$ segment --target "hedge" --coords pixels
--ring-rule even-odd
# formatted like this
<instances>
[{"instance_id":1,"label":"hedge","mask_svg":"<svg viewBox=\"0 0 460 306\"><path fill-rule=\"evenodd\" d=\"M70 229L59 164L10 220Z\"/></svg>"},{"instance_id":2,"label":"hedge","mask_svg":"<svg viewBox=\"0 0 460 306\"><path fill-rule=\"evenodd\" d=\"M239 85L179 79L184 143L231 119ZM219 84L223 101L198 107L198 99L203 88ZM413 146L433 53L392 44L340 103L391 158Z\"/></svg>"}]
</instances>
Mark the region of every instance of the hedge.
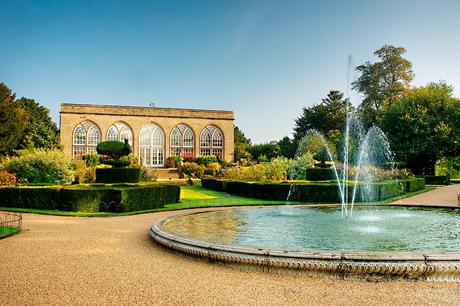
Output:
<instances>
[{"instance_id":1,"label":"hedge","mask_svg":"<svg viewBox=\"0 0 460 306\"><path fill-rule=\"evenodd\" d=\"M165 204L176 203L180 200L180 187L175 185L151 184L147 185L131 184L108 185L98 184L92 184L83 186L79 185L59 187L0 187L0 207L33 208L38 209L59 210L81 212L123 212L145 210L164 207Z\"/></svg>"},{"instance_id":2,"label":"hedge","mask_svg":"<svg viewBox=\"0 0 460 306\"><path fill-rule=\"evenodd\" d=\"M258 198L270 200L286 200L290 190L291 192L290 201L296 201L308 203L339 203L341 199L339 190L336 183L321 183L299 182L291 183L287 181L283 182L252 182L234 181L219 179L203 178L201 181L202 187L210 189L248 197ZM358 184L356 189L355 198L355 202L365 202L380 201L400 195L407 191L412 191L419 190L424 188L424 181L419 179L408 179L403 182L399 181L391 181L379 182L366 185L362 184ZM353 196L353 186L349 186L348 192L350 200Z\"/></svg>"},{"instance_id":3,"label":"hedge","mask_svg":"<svg viewBox=\"0 0 460 306\"><path fill-rule=\"evenodd\" d=\"M121 183L125 182L130 183L137 183L140 181L141 169L139 168L96 168L96 183Z\"/></svg>"},{"instance_id":4,"label":"hedge","mask_svg":"<svg viewBox=\"0 0 460 306\"><path fill-rule=\"evenodd\" d=\"M442 176L428 175L424 175L422 176L416 176L419 178L424 178L425 180L425 184L430 185L449 185L450 183L450 176L448 175Z\"/></svg>"},{"instance_id":5,"label":"hedge","mask_svg":"<svg viewBox=\"0 0 460 306\"><path fill-rule=\"evenodd\" d=\"M336 177L335 172L333 168L307 168L306 171L306 180L313 181L315 181L336 180ZM336 169L338 177L341 178L343 175L343 170L341 169Z\"/></svg>"},{"instance_id":6,"label":"hedge","mask_svg":"<svg viewBox=\"0 0 460 306\"><path fill-rule=\"evenodd\" d=\"M41 187L35 186L32 187L28 186L26 187L0 187L0 207L30 208L37 209L55 210L60 208L60 193L61 189L60 187L40 186Z\"/></svg>"}]
</instances>

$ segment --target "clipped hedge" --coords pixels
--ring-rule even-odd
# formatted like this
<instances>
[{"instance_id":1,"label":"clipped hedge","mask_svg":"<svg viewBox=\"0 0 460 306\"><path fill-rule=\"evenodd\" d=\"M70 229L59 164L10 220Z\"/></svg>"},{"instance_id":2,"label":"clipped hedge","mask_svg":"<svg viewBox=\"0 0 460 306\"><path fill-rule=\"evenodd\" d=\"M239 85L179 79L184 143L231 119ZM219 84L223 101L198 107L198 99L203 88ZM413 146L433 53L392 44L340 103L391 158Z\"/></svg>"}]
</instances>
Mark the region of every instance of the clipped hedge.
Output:
<instances>
[{"instance_id":1,"label":"clipped hedge","mask_svg":"<svg viewBox=\"0 0 460 306\"><path fill-rule=\"evenodd\" d=\"M90 185L77 185L61 187L62 186L26 187L0 187L0 207L33 208L38 209L59 210L79 212L124 212L144 210L164 207L165 204L176 203L180 200L180 187L175 185L150 184L146 185L132 184L106 185L102 184L94 184Z\"/></svg>"},{"instance_id":2,"label":"clipped hedge","mask_svg":"<svg viewBox=\"0 0 460 306\"><path fill-rule=\"evenodd\" d=\"M202 187L210 189L248 197L258 198L270 200L286 200L290 190L291 192L289 201L297 201L307 203L340 203L340 193L336 183L323 183L297 182L291 183L287 181L283 182L253 182L233 181L220 179L204 178L201 181ZM374 183L366 185L362 184L357 185L355 196L355 202L367 202L380 201L400 195L408 190L412 191L419 190L424 188L424 181L417 179L408 179L403 183L399 181L389 181ZM351 200L353 195L353 186L349 186L348 193Z\"/></svg>"},{"instance_id":3,"label":"clipped hedge","mask_svg":"<svg viewBox=\"0 0 460 306\"><path fill-rule=\"evenodd\" d=\"M15 187L11 186L9 187L0 187L0 207L30 208L37 209L55 210L60 208L60 196L61 188L59 187L42 186L24 187Z\"/></svg>"},{"instance_id":4,"label":"clipped hedge","mask_svg":"<svg viewBox=\"0 0 460 306\"><path fill-rule=\"evenodd\" d=\"M333 168L307 168L306 171L306 180L313 181L336 180L336 178L335 173ZM339 177L340 179L343 175L343 170L341 169L336 169Z\"/></svg>"},{"instance_id":5,"label":"clipped hedge","mask_svg":"<svg viewBox=\"0 0 460 306\"><path fill-rule=\"evenodd\" d=\"M137 183L140 181L141 169L139 168L96 168L96 183L122 183L124 182L129 183Z\"/></svg>"},{"instance_id":6,"label":"clipped hedge","mask_svg":"<svg viewBox=\"0 0 460 306\"><path fill-rule=\"evenodd\" d=\"M430 185L449 185L450 183L450 176L448 175L442 176L428 175L424 175L422 176L416 176L419 178L424 178L425 180L425 184Z\"/></svg>"},{"instance_id":7,"label":"clipped hedge","mask_svg":"<svg viewBox=\"0 0 460 306\"><path fill-rule=\"evenodd\" d=\"M422 178L418 177L420 178L402 179L399 181L404 185L406 193L407 192L412 192L424 189L425 187L425 178Z\"/></svg>"}]
</instances>

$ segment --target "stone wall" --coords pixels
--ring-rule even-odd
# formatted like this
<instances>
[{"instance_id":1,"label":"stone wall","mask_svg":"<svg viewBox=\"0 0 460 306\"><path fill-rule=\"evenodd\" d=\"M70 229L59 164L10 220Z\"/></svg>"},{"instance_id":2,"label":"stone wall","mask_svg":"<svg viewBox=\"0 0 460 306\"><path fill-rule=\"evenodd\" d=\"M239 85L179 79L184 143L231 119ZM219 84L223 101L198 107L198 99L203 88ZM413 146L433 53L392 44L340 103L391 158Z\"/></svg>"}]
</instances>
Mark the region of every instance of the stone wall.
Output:
<instances>
[{"instance_id":1,"label":"stone wall","mask_svg":"<svg viewBox=\"0 0 460 306\"><path fill-rule=\"evenodd\" d=\"M142 128L146 125L152 123L159 125L163 130L165 137L165 156L170 156L170 135L173 128L180 123L188 125L193 130L195 138L195 154L199 156L200 142L200 133L207 125L213 125L217 127L222 131L224 138L223 156L226 161L232 162L234 153L233 149L234 139L234 114L230 111L200 110L167 108L120 106L93 105L85 104L73 104L61 103L60 120L60 124L61 144L66 154L71 157L72 155L72 137L74 128L81 122L87 120L91 121L99 127L101 134L101 141L107 140L107 131L115 122L122 122L128 125L133 131L133 153L139 156L139 135Z\"/></svg>"}]
</instances>

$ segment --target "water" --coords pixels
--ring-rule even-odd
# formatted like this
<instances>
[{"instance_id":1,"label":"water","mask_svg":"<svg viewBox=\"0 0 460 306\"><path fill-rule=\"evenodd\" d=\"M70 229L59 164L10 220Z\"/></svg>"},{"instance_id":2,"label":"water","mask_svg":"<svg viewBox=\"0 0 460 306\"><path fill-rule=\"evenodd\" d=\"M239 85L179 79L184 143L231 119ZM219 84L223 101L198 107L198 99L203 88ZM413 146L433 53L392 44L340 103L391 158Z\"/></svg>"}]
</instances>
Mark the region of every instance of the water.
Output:
<instances>
[{"instance_id":1,"label":"water","mask_svg":"<svg viewBox=\"0 0 460 306\"><path fill-rule=\"evenodd\" d=\"M425 252L451 252L460 250L460 212L451 210L395 207L356 207L353 218L347 220L342 218L340 208L312 208L293 206L288 207L242 208L202 213L179 217L170 221L165 225L166 229L178 235L213 243L266 248L299 249L310 249L343 251L402 251Z\"/></svg>"}]
</instances>

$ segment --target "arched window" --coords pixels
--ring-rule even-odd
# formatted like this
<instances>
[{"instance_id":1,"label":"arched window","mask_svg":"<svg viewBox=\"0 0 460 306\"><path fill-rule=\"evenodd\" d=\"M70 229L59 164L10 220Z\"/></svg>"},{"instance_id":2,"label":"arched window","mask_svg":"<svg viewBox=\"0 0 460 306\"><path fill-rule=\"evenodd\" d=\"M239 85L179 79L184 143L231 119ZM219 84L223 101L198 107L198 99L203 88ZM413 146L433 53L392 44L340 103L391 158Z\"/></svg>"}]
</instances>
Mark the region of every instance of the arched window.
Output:
<instances>
[{"instance_id":1,"label":"arched window","mask_svg":"<svg viewBox=\"0 0 460 306\"><path fill-rule=\"evenodd\" d=\"M193 132L190 127L184 124L179 124L171 130L170 143L170 153L174 155L189 156L194 156L194 136Z\"/></svg>"},{"instance_id":2,"label":"arched window","mask_svg":"<svg viewBox=\"0 0 460 306\"><path fill-rule=\"evenodd\" d=\"M73 134L73 145L72 154L73 158L76 158L86 154L96 152L96 145L100 142L101 134L99 128L93 123L89 121L83 121L77 125L74 129Z\"/></svg>"},{"instance_id":3,"label":"arched window","mask_svg":"<svg viewBox=\"0 0 460 306\"><path fill-rule=\"evenodd\" d=\"M145 126L141 129L139 138L140 140L139 152L139 156L141 160L144 165L149 166L156 167L164 165L164 134L162 129L156 124L150 124Z\"/></svg>"},{"instance_id":4,"label":"arched window","mask_svg":"<svg viewBox=\"0 0 460 306\"><path fill-rule=\"evenodd\" d=\"M119 141L124 142L125 139L128 139L128 142L132 148L133 142L133 133L130 127L124 123L122 122L117 122L110 127L107 132L107 140L112 141Z\"/></svg>"},{"instance_id":5,"label":"arched window","mask_svg":"<svg viewBox=\"0 0 460 306\"><path fill-rule=\"evenodd\" d=\"M211 125L203 129L201 133L200 140L200 155L214 155L223 158L223 135L220 129L215 126Z\"/></svg>"}]
</instances>

